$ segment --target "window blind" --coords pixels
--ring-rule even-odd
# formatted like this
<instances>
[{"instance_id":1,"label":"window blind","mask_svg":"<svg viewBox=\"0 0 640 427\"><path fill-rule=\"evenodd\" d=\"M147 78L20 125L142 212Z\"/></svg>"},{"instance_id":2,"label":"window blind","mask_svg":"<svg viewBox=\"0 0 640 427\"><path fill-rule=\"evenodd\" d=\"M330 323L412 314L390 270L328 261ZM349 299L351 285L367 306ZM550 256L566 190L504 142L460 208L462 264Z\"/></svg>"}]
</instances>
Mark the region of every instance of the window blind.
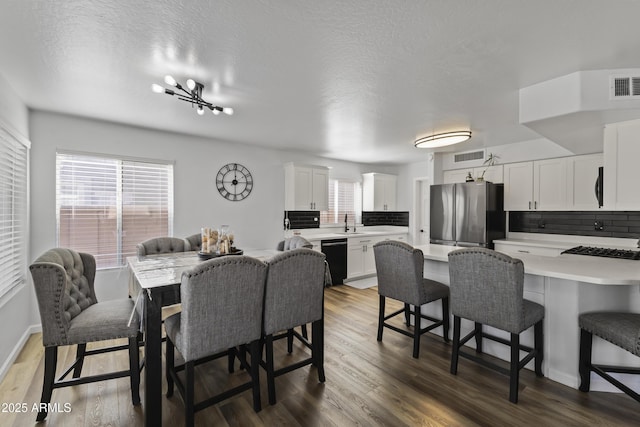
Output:
<instances>
[{"instance_id":1,"label":"window blind","mask_svg":"<svg viewBox=\"0 0 640 427\"><path fill-rule=\"evenodd\" d=\"M0 296L4 295L17 286L25 282L27 264L28 206L28 145L20 141L0 125L0 278Z\"/></svg>"},{"instance_id":2,"label":"window blind","mask_svg":"<svg viewBox=\"0 0 640 427\"><path fill-rule=\"evenodd\" d=\"M98 269L124 266L127 256L136 255L136 244L153 237L172 235L173 211L173 166L169 164L76 154L56 153L56 204L58 236L58 245L94 255Z\"/></svg>"},{"instance_id":3,"label":"window blind","mask_svg":"<svg viewBox=\"0 0 640 427\"><path fill-rule=\"evenodd\" d=\"M354 222L361 222L362 206L362 197L361 184L358 182L344 181L332 179L329 182L329 190L328 194L329 202L329 210L321 212L321 224L344 224L345 213L346 214L350 225Z\"/></svg>"}]
</instances>

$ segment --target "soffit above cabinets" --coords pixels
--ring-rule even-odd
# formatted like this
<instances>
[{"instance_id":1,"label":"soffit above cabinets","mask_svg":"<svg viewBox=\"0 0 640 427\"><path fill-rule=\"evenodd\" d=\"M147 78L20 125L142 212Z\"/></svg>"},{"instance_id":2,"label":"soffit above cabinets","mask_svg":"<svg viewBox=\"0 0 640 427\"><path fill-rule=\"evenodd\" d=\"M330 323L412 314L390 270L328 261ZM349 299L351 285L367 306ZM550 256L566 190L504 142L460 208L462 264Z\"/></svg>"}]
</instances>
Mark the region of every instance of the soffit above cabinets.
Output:
<instances>
[{"instance_id":1,"label":"soffit above cabinets","mask_svg":"<svg viewBox=\"0 0 640 427\"><path fill-rule=\"evenodd\" d=\"M628 96L615 96L612 89L617 78L627 76L631 79L640 76L640 69L617 69L611 70L580 71L520 89L519 93L520 123L576 154L584 154L602 151L603 143L603 127L607 124L640 118L640 97L632 94Z\"/></svg>"}]
</instances>

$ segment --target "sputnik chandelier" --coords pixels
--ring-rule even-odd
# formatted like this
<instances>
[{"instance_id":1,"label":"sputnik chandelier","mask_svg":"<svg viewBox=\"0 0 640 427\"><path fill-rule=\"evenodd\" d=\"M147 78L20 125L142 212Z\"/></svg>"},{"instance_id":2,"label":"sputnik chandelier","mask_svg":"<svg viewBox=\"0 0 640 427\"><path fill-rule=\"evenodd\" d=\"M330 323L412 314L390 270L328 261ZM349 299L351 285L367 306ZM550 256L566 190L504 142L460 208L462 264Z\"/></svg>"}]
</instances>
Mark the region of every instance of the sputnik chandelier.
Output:
<instances>
[{"instance_id":1,"label":"sputnik chandelier","mask_svg":"<svg viewBox=\"0 0 640 427\"><path fill-rule=\"evenodd\" d=\"M168 85L172 86L178 90L169 89L157 84L152 84L152 90L157 93L164 93L172 96L176 96L179 100L185 101L190 103L197 108L197 112L199 115L203 115L206 107L215 115L219 115L220 113L224 113L228 115L232 115L234 111L232 107L221 107L205 101L202 97L202 93L204 85L192 79L188 79L186 82L187 90L170 75L165 75L164 82Z\"/></svg>"}]
</instances>

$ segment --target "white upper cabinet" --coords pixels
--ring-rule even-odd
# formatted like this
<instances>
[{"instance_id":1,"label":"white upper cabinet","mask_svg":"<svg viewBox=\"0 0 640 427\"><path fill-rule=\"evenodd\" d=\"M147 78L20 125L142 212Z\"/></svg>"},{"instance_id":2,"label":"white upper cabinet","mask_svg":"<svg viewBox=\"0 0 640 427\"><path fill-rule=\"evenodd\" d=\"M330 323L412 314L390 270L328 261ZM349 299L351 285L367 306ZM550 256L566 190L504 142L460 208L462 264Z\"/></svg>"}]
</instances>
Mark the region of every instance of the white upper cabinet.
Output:
<instances>
[{"instance_id":1,"label":"white upper cabinet","mask_svg":"<svg viewBox=\"0 0 640 427\"><path fill-rule=\"evenodd\" d=\"M567 176L567 158L557 158L553 159L542 160L533 162L534 173L533 204L535 210L562 210L567 208L567 194L566 190Z\"/></svg>"},{"instance_id":2,"label":"white upper cabinet","mask_svg":"<svg viewBox=\"0 0 640 427\"><path fill-rule=\"evenodd\" d=\"M363 211L392 211L396 210L396 191L397 177L393 175L377 173L367 173L363 175Z\"/></svg>"},{"instance_id":3,"label":"white upper cabinet","mask_svg":"<svg viewBox=\"0 0 640 427\"><path fill-rule=\"evenodd\" d=\"M285 165L285 210L311 210L324 211L328 210L328 200L329 168L318 166L302 166L289 163Z\"/></svg>"},{"instance_id":4,"label":"white upper cabinet","mask_svg":"<svg viewBox=\"0 0 640 427\"><path fill-rule=\"evenodd\" d=\"M468 168L470 169L466 169L448 170L443 172L443 184L464 183L469 173L473 174L473 168Z\"/></svg>"},{"instance_id":5,"label":"white upper cabinet","mask_svg":"<svg viewBox=\"0 0 640 427\"><path fill-rule=\"evenodd\" d=\"M562 158L528 162L514 163L504 165L504 208L508 211L549 210L563 210L567 208L567 160Z\"/></svg>"},{"instance_id":6,"label":"white upper cabinet","mask_svg":"<svg viewBox=\"0 0 640 427\"><path fill-rule=\"evenodd\" d=\"M599 210L596 187L598 177L599 167L603 166L603 153L596 154L577 156L568 158L567 171L568 174L567 183L568 209L572 210Z\"/></svg>"},{"instance_id":7,"label":"white upper cabinet","mask_svg":"<svg viewBox=\"0 0 640 427\"><path fill-rule=\"evenodd\" d=\"M604 132L604 208L608 210L640 210L640 193L636 176L639 170L640 158L640 120L634 120L606 125Z\"/></svg>"}]
</instances>

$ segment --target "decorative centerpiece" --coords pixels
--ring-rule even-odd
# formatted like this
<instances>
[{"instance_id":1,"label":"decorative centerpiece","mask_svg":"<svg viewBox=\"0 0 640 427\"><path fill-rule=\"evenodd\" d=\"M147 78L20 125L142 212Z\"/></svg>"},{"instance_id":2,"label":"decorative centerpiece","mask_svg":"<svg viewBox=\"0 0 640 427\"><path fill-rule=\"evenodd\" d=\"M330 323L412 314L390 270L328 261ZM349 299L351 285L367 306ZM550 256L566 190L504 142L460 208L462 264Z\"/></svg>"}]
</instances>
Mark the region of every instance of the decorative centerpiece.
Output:
<instances>
[{"instance_id":1,"label":"decorative centerpiece","mask_svg":"<svg viewBox=\"0 0 640 427\"><path fill-rule=\"evenodd\" d=\"M202 248L198 255L201 259L208 259L220 256L229 255L240 255L244 252L234 247L234 235L229 230L229 225L222 225L219 230L207 227L201 229Z\"/></svg>"}]
</instances>

